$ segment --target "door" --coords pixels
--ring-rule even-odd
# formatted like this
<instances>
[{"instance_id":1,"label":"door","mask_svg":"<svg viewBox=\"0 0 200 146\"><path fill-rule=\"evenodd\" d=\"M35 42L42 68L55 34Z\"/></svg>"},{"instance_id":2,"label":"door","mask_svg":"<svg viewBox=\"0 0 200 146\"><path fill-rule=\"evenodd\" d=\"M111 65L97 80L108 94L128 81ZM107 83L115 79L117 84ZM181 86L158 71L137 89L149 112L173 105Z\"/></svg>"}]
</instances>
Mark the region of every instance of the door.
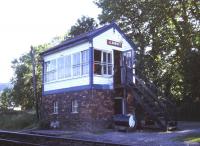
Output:
<instances>
[{"instance_id":1,"label":"door","mask_svg":"<svg viewBox=\"0 0 200 146\"><path fill-rule=\"evenodd\" d=\"M124 114L124 101L122 97L115 97L114 102L114 109L115 115L118 114Z\"/></svg>"},{"instance_id":2,"label":"door","mask_svg":"<svg viewBox=\"0 0 200 146\"><path fill-rule=\"evenodd\" d=\"M121 51L114 50L114 86L115 88L121 85L121 79L120 81L121 75L121 61L120 63L121 57Z\"/></svg>"},{"instance_id":3,"label":"door","mask_svg":"<svg viewBox=\"0 0 200 146\"><path fill-rule=\"evenodd\" d=\"M122 55L121 60L122 67L121 70L121 77L122 81L120 81L124 84L126 84L128 81L133 82L134 78L133 79L134 74L132 73L134 73L134 69L133 67L134 61L133 50L130 50L122 52L121 57Z\"/></svg>"}]
</instances>

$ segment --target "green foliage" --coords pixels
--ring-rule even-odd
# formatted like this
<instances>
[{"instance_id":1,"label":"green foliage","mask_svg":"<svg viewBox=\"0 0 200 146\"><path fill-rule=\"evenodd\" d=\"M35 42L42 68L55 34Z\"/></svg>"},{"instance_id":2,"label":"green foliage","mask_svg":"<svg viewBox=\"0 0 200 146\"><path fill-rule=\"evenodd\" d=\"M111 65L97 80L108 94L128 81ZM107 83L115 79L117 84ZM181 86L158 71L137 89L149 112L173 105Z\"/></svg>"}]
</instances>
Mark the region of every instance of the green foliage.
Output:
<instances>
[{"instance_id":1,"label":"green foliage","mask_svg":"<svg viewBox=\"0 0 200 146\"><path fill-rule=\"evenodd\" d=\"M14 71L15 74L12 80L13 87L12 91L13 101L14 101L16 105L21 105L23 109L30 109L34 108L35 102L33 91L33 85L32 66L30 53L29 53L22 55L19 59L15 59L12 63L12 67ZM40 45L36 47L35 48L35 52L36 68L36 72L37 92L37 97L41 97L42 88L42 84L41 80L42 72L41 63L42 65L41 59L39 53L40 53L50 46L50 44L43 44L45 45Z\"/></svg>"},{"instance_id":2,"label":"green foliage","mask_svg":"<svg viewBox=\"0 0 200 146\"><path fill-rule=\"evenodd\" d=\"M0 129L9 130L17 130L26 128L30 127L34 125L35 122L36 124L36 117L34 113L17 111L5 111L7 112L0 113L1 120L0 121Z\"/></svg>"},{"instance_id":3,"label":"green foliage","mask_svg":"<svg viewBox=\"0 0 200 146\"><path fill-rule=\"evenodd\" d=\"M173 139L176 141L181 141L194 142L200 142L200 134L198 133L191 133L193 134L184 135L186 136L180 136Z\"/></svg>"},{"instance_id":4,"label":"green foliage","mask_svg":"<svg viewBox=\"0 0 200 146\"><path fill-rule=\"evenodd\" d=\"M33 109L35 104L36 100L34 97L33 90L33 85L32 66L31 57L30 53L23 54L19 59L15 59L12 63L12 67L14 71L14 76L12 80L13 88L10 92L9 94L13 95L12 96L12 102L13 100L17 107L17 105L21 105L23 110L24 109ZM41 79L42 75L42 62L39 54L45 50L45 49L49 48L53 45L55 45L61 42L64 38L62 37L55 37L51 42L51 43L40 45L34 48L35 50L36 73L37 93L37 97L41 98L42 96L42 83ZM91 18L83 16L79 19L78 19L76 24L75 25L71 27L69 34L67 36L73 37L82 33L95 29L97 26L97 24L93 18ZM41 99L39 99L40 103ZM5 107L7 106L6 104Z\"/></svg>"},{"instance_id":5,"label":"green foliage","mask_svg":"<svg viewBox=\"0 0 200 146\"><path fill-rule=\"evenodd\" d=\"M95 22L94 18L86 17L87 16L83 16L79 19L78 19L76 24L72 26L71 27L69 33L69 37L74 37L84 33L92 30L96 28L97 28L98 24Z\"/></svg>"},{"instance_id":6,"label":"green foliage","mask_svg":"<svg viewBox=\"0 0 200 146\"><path fill-rule=\"evenodd\" d=\"M96 0L96 4L102 9L102 13L99 17L100 23L102 24L113 21L116 21L128 36L132 40L136 43L138 47L136 51L136 73L145 80L149 80L152 82L168 97L175 100L181 106L184 102L191 104L191 105L196 102L200 102L200 66L199 62L200 54L200 45L199 41L200 21L199 22L200 14L200 1L188 0L172 0L166 1L154 0L156 1L148 0L140 0L142 1L134 0L129 1L119 0L118 1L112 0Z\"/></svg>"},{"instance_id":7,"label":"green foliage","mask_svg":"<svg viewBox=\"0 0 200 146\"><path fill-rule=\"evenodd\" d=\"M2 94L0 96L0 108L1 110L5 110L9 108L8 107L14 106L12 104L13 98L12 93L12 89L7 88L5 89L4 89Z\"/></svg>"}]
</instances>

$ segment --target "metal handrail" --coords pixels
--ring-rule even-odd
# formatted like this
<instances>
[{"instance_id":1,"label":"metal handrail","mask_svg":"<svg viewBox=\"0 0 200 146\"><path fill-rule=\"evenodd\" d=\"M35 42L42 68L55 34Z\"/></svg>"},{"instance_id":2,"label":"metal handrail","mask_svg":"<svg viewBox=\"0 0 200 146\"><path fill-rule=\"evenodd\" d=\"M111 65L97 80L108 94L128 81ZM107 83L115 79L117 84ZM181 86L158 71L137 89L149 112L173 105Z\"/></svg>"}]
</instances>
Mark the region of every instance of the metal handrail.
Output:
<instances>
[{"instance_id":1,"label":"metal handrail","mask_svg":"<svg viewBox=\"0 0 200 146\"><path fill-rule=\"evenodd\" d=\"M134 68L128 68L128 70L126 66L125 68L126 74L126 78L125 81L129 83L133 83L132 78L134 77L137 82L140 85L145 89L154 101L158 102L159 107L163 109L163 110L168 116L166 117L169 117L169 112L163 103L165 102L166 104L170 104L170 107L171 105L174 109L175 107L175 106L168 98L168 100L164 98L159 98L161 99L155 98L158 96L150 90L147 86L147 83L143 80L136 76L132 71ZM165 97L163 93L159 90L156 88L155 87L156 91L157 92L161 94L161 96ZM130 76L127 76L127 74L131 74L131 78L130 80ZM154 85L153 85L154 87L156 86ZM127 72L128 71L130 72Z\"/></svg>"}]
</instances>

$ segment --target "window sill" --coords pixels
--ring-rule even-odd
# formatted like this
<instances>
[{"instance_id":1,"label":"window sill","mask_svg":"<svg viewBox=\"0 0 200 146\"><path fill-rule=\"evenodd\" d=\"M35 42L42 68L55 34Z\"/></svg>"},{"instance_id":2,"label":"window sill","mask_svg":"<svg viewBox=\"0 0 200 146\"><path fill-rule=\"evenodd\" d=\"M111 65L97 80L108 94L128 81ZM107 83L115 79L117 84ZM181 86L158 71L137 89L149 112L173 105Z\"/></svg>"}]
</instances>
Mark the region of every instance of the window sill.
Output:
<instances>
[{"instance_id":1,"label":"window sill","mask_svg":"<svg viewBox=\"0 0 200 146\"><path fill-rule=\"evenodd\" d=\"M78 112L70 112L73 114L78 114Z\"/></svg>"},{"instance_id":2,"label":"window sill","mask_svg":"<svg viewBox=\"0 0 200 146\"><path fill-rule=\"evenodd\" d=\"M112 75L102 75L94 74L94 76L107 78L112 78L114 76Z\"/></svg>"},{"instance_id":3,"label":"window sill","mask_svg":"<svg viewBox=\"0 0 200 146\"><path fill-rule=\"evenodd\" d=\"M50 115L58 115L58 111L57 113L53 113Z\"/></svg>"},{"instance_id":4,"label":"window sill","mask_svg":"<svg viewBox=\"0 0 200 146\"><path fill-rule=\"evenodd\" d=\"M85 74L87 75L78 76L74 76L69 78L60 79L48 82L47 82L43 84L49 84L63 81L71 80L80 78L85 77L89 77L89 74Z\"/></svg>"}]
</instances>

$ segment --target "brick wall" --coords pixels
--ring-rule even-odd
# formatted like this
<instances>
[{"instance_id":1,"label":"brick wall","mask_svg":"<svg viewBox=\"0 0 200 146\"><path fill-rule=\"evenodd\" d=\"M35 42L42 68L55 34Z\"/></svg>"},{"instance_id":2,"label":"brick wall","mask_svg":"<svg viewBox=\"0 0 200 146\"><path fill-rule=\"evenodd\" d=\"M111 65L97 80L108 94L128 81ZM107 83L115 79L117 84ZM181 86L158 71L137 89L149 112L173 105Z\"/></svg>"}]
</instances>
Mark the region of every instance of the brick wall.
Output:
<instances>
[{"instance_id":1,"label":"brick wall","mask_svg":"<svg viewBox=\"0 0 200 146\"><path fill-rule=\"evenodd\" d=\"M114 105L113 95L113 91L111 90L85 90L83 91L69 92L58 94L47 95L42 97L42 117L50 123L50 122L55 121L59 121L60 123L61 128L73 130L87 130L91 131L109 127L111 125L112 121L112 117L114 113L114 109L113 105ZM72 106L71 104L72 100L77 100L78 102L78 113L72 113L71 111ZM58 114L53 114L53 103L54 101L58 101Z\"/></svg>"}]
</instances>

